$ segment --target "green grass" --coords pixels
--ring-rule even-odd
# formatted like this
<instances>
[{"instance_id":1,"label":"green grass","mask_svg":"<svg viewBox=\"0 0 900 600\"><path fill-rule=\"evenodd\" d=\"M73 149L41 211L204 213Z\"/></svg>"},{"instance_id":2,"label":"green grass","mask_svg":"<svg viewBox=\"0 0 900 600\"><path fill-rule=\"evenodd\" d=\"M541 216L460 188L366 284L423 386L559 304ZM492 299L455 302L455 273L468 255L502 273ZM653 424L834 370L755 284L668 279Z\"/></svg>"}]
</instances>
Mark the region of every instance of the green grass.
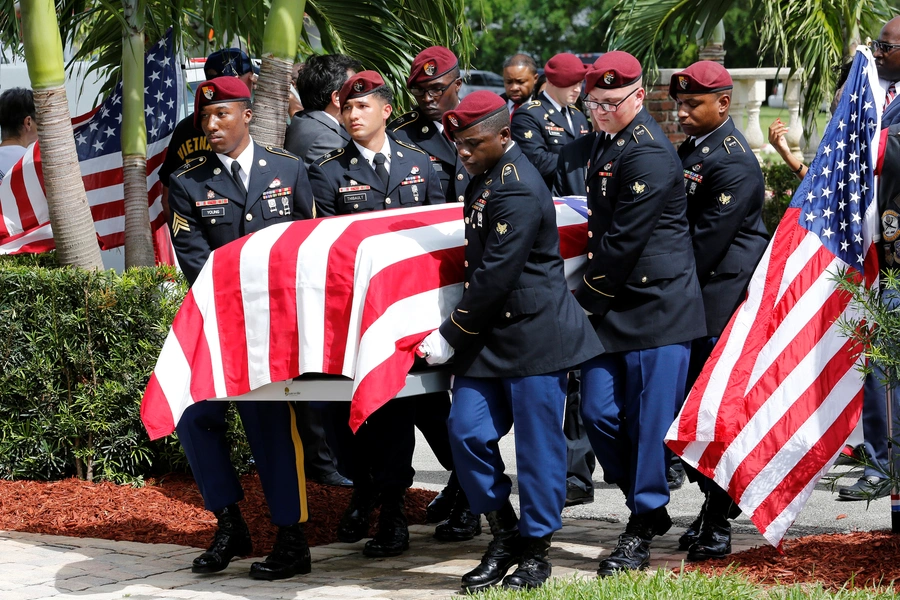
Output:
<instances>
[{"instance_id":1,"label":"green grass","mask_svg":"<svg viewBox=\"0 0 900 600\"><path fill-rule=\"evenodd\" d=\"M727 573L713 578L698 572L675 574L660 568L654 572L627 573L603 579L577 577L555 578L538 590L518 592L494 588L473 596L473 600L506 600L517 599L540 600L591 600L598 599L631 600L786 600L892 600L898 597L888 588L827 591L820 584L765 587L753 584L736 573Z\"/></svg>"}]
</instances>

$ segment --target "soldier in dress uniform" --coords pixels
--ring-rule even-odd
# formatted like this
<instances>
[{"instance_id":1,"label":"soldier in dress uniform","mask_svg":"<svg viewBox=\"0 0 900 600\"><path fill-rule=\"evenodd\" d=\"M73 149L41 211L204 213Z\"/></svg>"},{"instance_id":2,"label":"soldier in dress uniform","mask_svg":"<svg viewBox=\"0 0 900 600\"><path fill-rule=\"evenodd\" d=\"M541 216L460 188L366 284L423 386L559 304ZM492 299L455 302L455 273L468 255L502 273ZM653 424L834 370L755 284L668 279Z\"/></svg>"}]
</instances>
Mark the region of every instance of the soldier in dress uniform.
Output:
<instances>
[{"instance_id":1,"label":"soldier in dress uniform","mask_svg":"<svg viewBox=\"0 0 900 600\"><path fill-rule=\"evenodd\" d=\"M392 121L387 131L396 139L416 146L426 152L438 177L445 196L449 201L463 201L469 178L452 143L445 135L441 118L445 112L458 106L461 81L458 60L455 54L445 47L435 46L425 49L416 56L411 66L407 87L417 102L417 108ZM480 531L480 517L472 514L454 470L447 429L447 420L450 409L450 395L444 391L424 395L416 407L416 425L422 432L442 466L451 472L448 484L426 508L426 522L440 522L435 531L435 538L442 541L462 541L473 538L476 531Z\"/></svg>"},{"instance_id":2,"label":"soldier in dress uniform","mask_svg":"<svg viewBox=\"0 0 900 600\"><path fill-rule=\"evenodd\" d=\"M643 105L644 94L640 63L628 53L615 51L604 54L589 70L586 79L588 95L584 102L602 134L598 136L587 172L588 215L587 270L575 294L608 352L582 365L582 416L606 481L622 488L631 516L611 556L600 562L598 574L603 577L620 571L647 567L652 537L665 533L672 524L666 509L669 497L664 436L683 397L690 352L690 341L706 334L701 293L695 270L681 166L675 149Z\"/></svg>"},{"instance_id":3,"label":"soldier in dress uniform","mask_svg":"<svg viewBox=\"0 0 900 600\"><path fill-rule=\"evenodd\" d=\"M269 225L314 217L314 204L304 164L282 149L261 147L250 138L249 124L252 117L249 88L239 78L225 76L202 82L195 99L195 126L205 133L210 149L175 171L170 179L170 226L177 259L192 286L212 250ZM310 556L302 525L308 517L302 445L295 437L296 417L292 405L280 402L239 402L237 407L253 453L273 523L279 528L275 547L265 561L251 564L250 576L259 579L281 579L310 571ZM212 546L192 562L193 573L210 573L224 570L234 556L251 554L251 538L237 505L244 495L230 460L224 402L198 402L185 409L176 430L207 508L217 516L218 528Z\"/></svg>"},{"instance_id":4,"label":"soldier in dress uniform","mask_svg":"<svg viewBox=\"0 0 900 600\"><path fill-rule=\"evenodd\" d=\"M388 131L396 140L415 145L427 153L432 166L437 173L445 196L448 201L462 201L469 177L460 160L453 145L444 134L441 119L446 111L455 108L460 103L458 94L462 83L457 57L447 48L435 46L424 50L417 55L412 64L407 86L417 103L416 109L406 113L390 123Z\"/></svg>"},{"instance_id":5,"label":"soldier in dress uniform","mask_svg":"<svg viewBox=\"0 0 900 600\"><path fill-rule=\"evenodd\" d=\"M559 153L565 145L590 132L587 119L573 103L579 98L587 66L573 54L563 53L554 56L545 64L546 85L543 91L513 114L511 125L513 138L526 156L541 174L548 188L552 188L556 174Z\"/></svg>"},{"instance_id":6,"label":"soldier in dress uniform","mask_svg":"<svg viewBox=\"0 0 900 600\"><path fill-rule=\"evenodd\" d=\"M320 212L325 215L349 214L443 203L444 198L436 172L432 169L428 154L413 145L396 141L387 135L385 124L391 113L393 97L381 76L373 71L363 71L348 79L339 94L344 126L352 139L345 147L332 151L314 162L310 169L310 179ZM348 427L342 429L345 446L351 448L351 478L354 483L353 495L338 527L337 538L346 543L356 542L368 536L369 515L378 500L381 504L378 532L365 545L363 552L368 557L396 556L409 548L409 536L404 507L405 493L412 483L414 472L412 465L416 408L421 399L416 396L392 399L381 407L352 436Z\"/></svg>"},{"instance_id":7,"label":"soldier in dress uniform","mask_svg":"<svg viewBox=\"0 0 900 600\"><path fill-rule=\"evenodd\" d=\"M732 315L746 296L746 290L753 273L768 244L768 235L762 217L765 186L762 171L746 140L729 116L730 102L733 82L727 70L717 62L700 61L671 76L669 94L676 102L680 124L688 138L680 147L678 153L682 162L694 256L705 308L707 335L693 341L686 391L689 391ZM731 529L728 519L740 513L735 503L717 484L686 465L689 476L698 482L706 497L699 515L679 541L679 547L688 551L689 561L723 557L731 552Z\"/></svg>"},{"instance_id":8,"label":"soldier in dress uniform","mask_svg":"<svg viewBox=\"0 0 900 600\"><path fill-rule=\"evenodd\" d=\"M478 566L461 578L463 592L473 592L501 582L508 588L540 587L552 573L548 557L552 533L562 527L560 515L565 498L565 440L561 428L565 399L566 373L570 368L604 350L566 285L553 200L540 175L511 139L506 103L493 92L475 91L442 118L446 130L452 134L460 156L472 179L467 191L465 209L465 281L462 299L439 329L428 335L417 350L431 364L443 363L454 355L453 403L450 416L451 441L459 478L475 513L485 513L494 537ZM498 440L509 431L515 421L521 520L509 502L511 483L497 449ZM503 577L516 562L519 566L512 575Z\"/></svg>"}]
</instances>

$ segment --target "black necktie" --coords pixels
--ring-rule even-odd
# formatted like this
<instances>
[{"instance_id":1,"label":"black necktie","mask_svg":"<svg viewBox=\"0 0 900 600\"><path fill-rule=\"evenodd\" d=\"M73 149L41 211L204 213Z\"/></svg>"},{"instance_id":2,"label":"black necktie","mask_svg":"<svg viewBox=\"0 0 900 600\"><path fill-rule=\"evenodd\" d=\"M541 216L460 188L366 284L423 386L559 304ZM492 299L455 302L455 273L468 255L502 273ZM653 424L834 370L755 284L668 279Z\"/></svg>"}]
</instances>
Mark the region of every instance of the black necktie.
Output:
<instances>
[{"instance_id":1,"label":"black necktie","mask_svg":"<svg viewBox=\"0 0 900 600\"><path fill-rule=\"evenodd\" d=\"M691 138L690 140L687 140L681 144L678 151L679 157L684 158L688 156L693 152L696 147L695 138Z\"/></svg>"},{"instance_id":2,"label":"black necktie","mask_svg":"<svg viewBox=\"0 0 900 600\"><path fill-rule=\"evenodd\" d=\"M240 175L241 168L239 163L236 160L231 163L231 170L233 178L244 200L247 196L247 191Z\"/></svg>"},{"instance_id":3,"label":"black necktie","mask_svg":"<svg viewBox=\"0 0 900 600\"><path fill-rule=\"evenodd\" d=\"M376 153L373 158L374 170L382 182L386 191L388 186L389 174L385 166L386 158L384 154L380 153Z\"/></svg>"}]
</instances>

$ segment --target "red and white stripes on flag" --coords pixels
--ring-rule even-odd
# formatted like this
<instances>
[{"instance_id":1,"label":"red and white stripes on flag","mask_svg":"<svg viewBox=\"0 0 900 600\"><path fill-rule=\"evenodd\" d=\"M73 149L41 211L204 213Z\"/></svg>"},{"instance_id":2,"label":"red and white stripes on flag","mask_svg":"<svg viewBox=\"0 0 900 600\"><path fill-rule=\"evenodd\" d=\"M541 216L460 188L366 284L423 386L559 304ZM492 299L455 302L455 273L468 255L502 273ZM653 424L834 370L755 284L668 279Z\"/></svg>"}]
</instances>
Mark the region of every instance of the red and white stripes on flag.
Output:
<instances>
[{"instance_id":1,"label":"red and white stripes on flag","mask_svg":"<svg viewBox=\"0 0 900 600\"><path fill-rule=\"evenodd\" d=\"M726 328L666 437L668 445L686 461L727 491L770 543L778 546L821 477L827 472L858 421L862 404L863 375L859 372L860 350L842 333L837 320L858 315L848 293L839 290L835 279L843 268L870 286L877 285L878 267L874 244L879 231L874 175L880 117L874 98L882 97L871 56L864 48L858 52L837 110L826 130L816 156L750 282L748 296Z\"/></svg>"},{"instance_id":2,"label":"red and white stripes on flag","mask_svg":"<svg viewBox=\"0 0 900 600\"><path fill-rule=\"evenodd\" d=\"M104 250L124 245L124 200L123 163L121 147L122 87L120 82L111 95L90 112L72 119L73 132L80 168L100 247ZM162 209L162 186L158 176L172 132L177 122L183 83L175 56L171 28L166 37L151 46L145 55L145 122L147 130L147 197L150 222L154 231L166 223ZM55 247L45 192L39 142L26 149L25 154L0 183L0 254L33 253L48 251Z\"/></svg>"},{"instance_id":3,"label":"red and white stripes on flag","mask_svg":"<svg viewBox=\"0 0 900 600\"><path fill-rule=\"evenodd\" d=\"M146 390L141 409L142 419L152 440L172 433L183 411L194 402L241 395L269 383L288 380L305 373L337 374L354 379L350 426L356 430L365 419L402 389L418 343L447 317L462 296L464 227L462 205L455 204L376 212L275 225L230 243L212 253L176 316ZM587 227L583 200L570 200L556 203L561 249L571 287L580 281L579 269L583 267Z\"/></svg>"},{"instance_id":4,"label":"red and white stripes on flag","mask_svg":"<svg viewBox=\"0 0 900 600\"><path fill-rule=\"evenodd\" d=\"M0 184L0 213L4 217L0 222L0 254L37 253L49 251L55 248L44 186L39 144L35 143L29 147L23 157ZM104 250L124 245L124 190L121 152L96 158L84 160L79 163L100 246ZM148 146L147 170L148 174L148 197L151 225L154 230L165 224L161 201L162 187L157 172L164 158L170 136Z\"/></svg>"}]
</instances>

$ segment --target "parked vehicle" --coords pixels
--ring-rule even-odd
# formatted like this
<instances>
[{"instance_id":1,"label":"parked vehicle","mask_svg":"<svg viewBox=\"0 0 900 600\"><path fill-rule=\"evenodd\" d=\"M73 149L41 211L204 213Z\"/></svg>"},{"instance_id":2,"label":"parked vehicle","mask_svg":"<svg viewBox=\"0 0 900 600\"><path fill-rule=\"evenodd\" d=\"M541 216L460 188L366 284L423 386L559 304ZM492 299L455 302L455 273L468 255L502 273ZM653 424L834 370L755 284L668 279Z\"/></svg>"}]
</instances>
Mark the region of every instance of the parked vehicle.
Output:
<instances>
[{"instance_id":1,"label":"parked vehicle","mask_svg":"<svg viewBox=\"0 0 900 600\"><path fill-rule=\"evenodd\" d=\"M463 83L458 97L462 98L473 91L482 90L486 90L501 94L505 92L503 78L499 75L490 71L474 70L463 70L462 75Z\"/></svg>"}]
</instances>

